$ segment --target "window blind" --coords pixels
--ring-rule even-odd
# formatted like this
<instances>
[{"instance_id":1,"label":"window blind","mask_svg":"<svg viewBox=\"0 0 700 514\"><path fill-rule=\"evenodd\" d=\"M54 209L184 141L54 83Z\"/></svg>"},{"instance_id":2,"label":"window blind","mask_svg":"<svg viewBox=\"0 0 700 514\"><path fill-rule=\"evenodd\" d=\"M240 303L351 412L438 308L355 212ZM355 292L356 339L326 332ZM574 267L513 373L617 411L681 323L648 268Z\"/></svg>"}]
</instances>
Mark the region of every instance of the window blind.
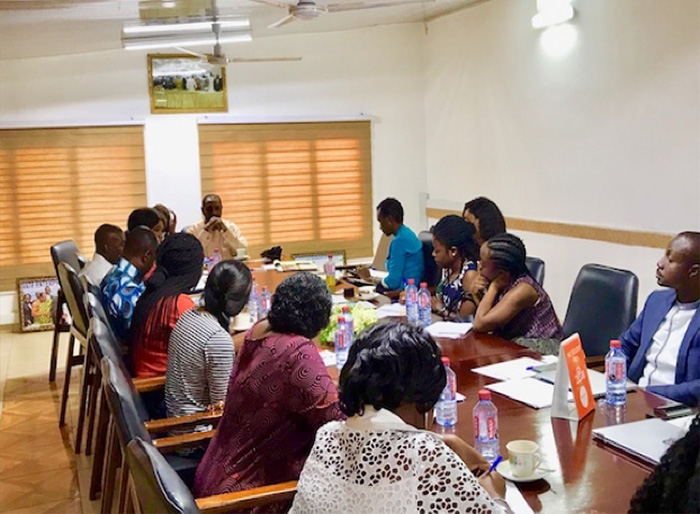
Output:
<instances>
[{"instance_id":1,"label":"window blind","mask_svg":"<svg viewBox=\"0 0 700 514\"><path fill-rule=\"evenodd\" d=\"M223 204L223 216L237 224L248 241L250 255L258 255L261 250L276 245L282 246L285 255L343 250L349 258L371 256L373 215L372 198L370 121L316 123L224 124L199 125L200 157L203 194L215 193L221 196Z\"/></svg>"},{"instance_id":2,"label":"window blind","mask_svg":"<svg viewBox=\"0 0 700 514\"><path fill-rule=\"evenodd\" d=\"M0 290L14 290L17 277L55 276L49 250L54 243L67 239L75 240L82 253L89 258L94 250L94 232L101 223L111 223L125 229L127 217L132 210L146 204L146 193L143 126L117 126L113 127L96 127L0 130Z\"/></svg>"}]
</instances>

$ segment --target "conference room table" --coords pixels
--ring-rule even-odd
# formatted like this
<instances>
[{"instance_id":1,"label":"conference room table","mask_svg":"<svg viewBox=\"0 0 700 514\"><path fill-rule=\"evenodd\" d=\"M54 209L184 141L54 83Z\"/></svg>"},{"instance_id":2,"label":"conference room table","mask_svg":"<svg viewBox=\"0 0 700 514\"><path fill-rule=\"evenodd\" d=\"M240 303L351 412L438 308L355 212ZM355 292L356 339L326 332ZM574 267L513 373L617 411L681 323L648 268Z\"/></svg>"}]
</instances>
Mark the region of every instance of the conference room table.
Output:
<instances>
[{"instance_id":1,"label":"conference room table","mask_svg":"<svg viewBox=\"0 0 700 514\"><path fill-rule=\"evenodd\" d=\"M535 409L496 393L492 393L492 400L498 409L499 439L502 457L507 458L506 443L516 439L534 440L540 447L542 466L553 471L544 478L533 482L516 484L534 512L552 513L575 512L627 512L630 500L651 470L648 464L594 441L592 437L592 430L599 427L641 420L656 407L672 403L665 398L639 389L629 393L626 407L622 409L609 408L602 400L597 400L595 411L578 422L551 418L549 408ZM460 339L436 338L443 354L450 358L452 369L457 373L458 391L467 398L458 404L458 424L449 430L436 424L431 429L438 433L455 433L471 445L474 440L472 410L477 401L479 389L497 380L474 373L473 368L513 359L533 352L515 343L487 334L479 334L472 331ZM272 292L289 273L270 271L253 271L259 286L266 285ZM336 293L350 285L339 283ZM377 303L382 304L390 300L381 296ZM332 375L337 376L337 370L330 369Z\"/></svg>"}]
</instances>

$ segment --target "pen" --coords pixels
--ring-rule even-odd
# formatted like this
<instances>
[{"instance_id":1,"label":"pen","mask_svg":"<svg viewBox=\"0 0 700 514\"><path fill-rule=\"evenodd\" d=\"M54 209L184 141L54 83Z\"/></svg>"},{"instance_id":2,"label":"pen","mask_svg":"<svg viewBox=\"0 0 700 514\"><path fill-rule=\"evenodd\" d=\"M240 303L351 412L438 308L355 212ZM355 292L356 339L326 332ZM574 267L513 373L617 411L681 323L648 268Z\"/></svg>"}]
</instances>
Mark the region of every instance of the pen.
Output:
<instances>
[{"instance_id":1,"label":"pen","mask_svg":"<svg viewBox=\"0 0 700 514\"><path fill-rule=\"evenodd\" d=\"M500 464L503 459L503 457L499 455L490 467L487 473L486 472L486 476L490 475L492 471L494 471L499 464Z\"/></svg>"}]
</instances>

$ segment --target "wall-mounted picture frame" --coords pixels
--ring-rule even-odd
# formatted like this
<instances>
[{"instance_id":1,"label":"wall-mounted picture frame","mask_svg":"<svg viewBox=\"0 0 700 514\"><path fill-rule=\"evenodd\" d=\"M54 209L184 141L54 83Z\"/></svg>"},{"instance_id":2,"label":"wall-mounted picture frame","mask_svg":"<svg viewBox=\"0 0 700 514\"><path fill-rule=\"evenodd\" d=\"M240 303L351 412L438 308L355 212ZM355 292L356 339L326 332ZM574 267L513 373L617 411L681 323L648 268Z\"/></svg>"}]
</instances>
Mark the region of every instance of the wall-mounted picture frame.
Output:
<instances>
[{"instance_id":1,"label":"wall-mounted picture frame","mask_svg":"<svg viewBox=\"0 0 700 514\"><path fill-rule=\"evenodd\" d=\"M60 288L57 277L17 278L17 289L20 319L20 332L34 332L54 329L54 322L58 305L58 295Z\"/></svg>"},{"instance_id":2,"label":"wall-mounted picture frame","mask_svg":"<svg viewBox=\"0 0 700 514\"><path fill-rule=\"evenodd\" d=\"M148 82L151 113L158 114L224 112L228 112L226 78L226 69L225 65L210 64L206 59L188 54L148 54Z\"/></svg>"}]
</instances>

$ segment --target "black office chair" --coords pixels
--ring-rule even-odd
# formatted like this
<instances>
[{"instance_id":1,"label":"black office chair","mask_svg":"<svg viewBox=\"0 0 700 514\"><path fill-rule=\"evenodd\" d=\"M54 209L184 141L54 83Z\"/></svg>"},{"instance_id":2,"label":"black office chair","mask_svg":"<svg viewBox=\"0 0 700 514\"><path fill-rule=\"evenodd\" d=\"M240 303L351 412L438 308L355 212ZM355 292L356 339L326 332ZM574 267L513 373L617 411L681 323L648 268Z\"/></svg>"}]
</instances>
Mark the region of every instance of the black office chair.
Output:
<instances>
[{"instance_id":1,"label":"black office chair","mask_svg":"<svg viewBox=\"0 0 700 514\"><path fill-rule=\"evenodd\" d=\"M544 285L545 269L545 264L543 260L536 257L526 256L526 265L531 276L542 286Z\"/></svg>"},{"instance_id":2,"label":"black office chair","mask_svg":"<svg viewBox=\"0 0 700 514\"><path fill-rule=\"evenodd\" d=\"M156 448L146 440L136 436L127 447L128 464L131 471L131 483L136 495L141 511L145 513L155 512L173 514L194 514L210 512L227 512L264 506L274 502L292 500L296 492L296 482L294 481L225 494L212 497L212 501L206 497L195 500L187 487Z\"/></svg>"},{"instance_id":3,"label":"black office chair","mask_svg":"<svg viewBox=\"0 0 700 514\"><path fill-rule=\"evenodd\" d=\"M440 282L440 267L437 265L433 256L432 232L426 230L419 232L418 237L422 244L422 248L424 261L424 281L427 283L428 287L434 287Z\"/></svg>"},{"instance_id":4,"label":"black office chair","mask_svg":"<svg viewBox=\"0 0 700 514\"><path fill-rule=\"evenodd\" d=\"M83 365L85 361L84 349L87 348L87 341L88 321L83 298L84 292L75 270L68 262L60 262L57 267L59 281L63 295L68 306L72 321L69 329L70 335L59 417L59 426L62 427L65 423L65 416L67 408L70 385L73 367L77 365ZM78 432L79 436L76 442L76 452L80 453L80 443L81 427ZM75 353L75 339L79 341L79 352ZM82 427L82 418L79 418L79 426Z\"/></svg>"},{"instance_id":5,"label":"black office chair","mask_svg":"<svg viewBox=\"0 0 700 514\"><path fill-rule=\"evenodd\" d=\"M581 268L573 287L563 327L564 332L567 337L576 332L580 334L583 347L587 357L604 356L609 349L609 340L618 338L631 324L636 317L638 289L638 277L632 272L596 264L587 264Z\"/></svg>"},{"instance_id":6,"label":"black office chair","mask_svg":"<svg viewBox=\"0 0 700 514\"><path fill-rule=\"evenodd\" d=\"M59 275L58 267L61 262L65 262L71 266L74 270L80 270L84 265L84 261L75 242L71 240L65 240L54 245L50 248L50 252L54 266L57 278ZM68 333L70 330L70 325L64 323L62 317L63 307L66 302L62 288L58 294L56 301L56 318L54 321L54 331L50 362L49 381L54 383L56 376L56 372L59 340L61 333Z\"/></svg>"}]
</instances>

